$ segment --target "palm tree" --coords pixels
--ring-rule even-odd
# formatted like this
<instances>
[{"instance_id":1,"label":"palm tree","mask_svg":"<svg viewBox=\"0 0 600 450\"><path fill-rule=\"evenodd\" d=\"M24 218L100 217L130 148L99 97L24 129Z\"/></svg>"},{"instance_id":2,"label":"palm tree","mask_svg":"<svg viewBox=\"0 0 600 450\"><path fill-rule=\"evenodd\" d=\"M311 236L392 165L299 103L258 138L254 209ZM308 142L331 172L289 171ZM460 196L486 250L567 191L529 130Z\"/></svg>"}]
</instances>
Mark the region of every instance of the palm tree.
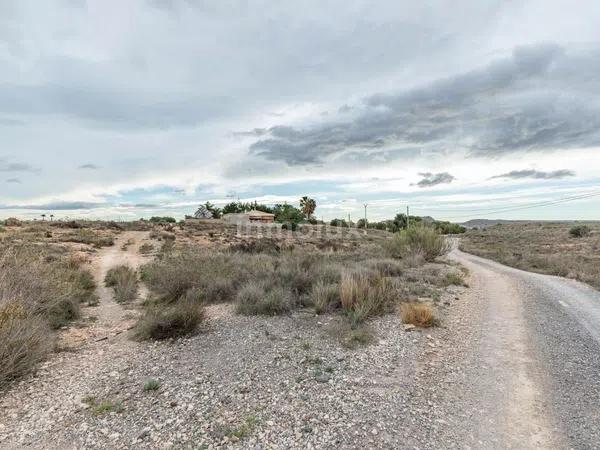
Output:
<instances>
[{"instance_id":1,"label":"palm tree","mask_svg":"<svg viewBox=\"0 0 600 450\"><path fill-rule=\"evenodd\" d=\"M45 220L46 214L41 214L42 220L43 222Z\"/></svg>"},{"instance_id":2,"label":"palm tree","mask_svg":"<svg viewBox=\"0 0 600 450\"><path fill-rule=\"evenodd\" d=\"M53 221L54 215L52 214L50 214L50 221Z\"/></svg>"},{"instance_id":3,"label":"palm tree","mask_svg":"<svg viewBox=\"0 0 600 450\"><path fill-rule=\"evenodd\" d=\"M300 206L303 213L307 219L310 219L316 208L316 201L306 196L303 196L300 200Z\"/></svg>"}]
</instances>

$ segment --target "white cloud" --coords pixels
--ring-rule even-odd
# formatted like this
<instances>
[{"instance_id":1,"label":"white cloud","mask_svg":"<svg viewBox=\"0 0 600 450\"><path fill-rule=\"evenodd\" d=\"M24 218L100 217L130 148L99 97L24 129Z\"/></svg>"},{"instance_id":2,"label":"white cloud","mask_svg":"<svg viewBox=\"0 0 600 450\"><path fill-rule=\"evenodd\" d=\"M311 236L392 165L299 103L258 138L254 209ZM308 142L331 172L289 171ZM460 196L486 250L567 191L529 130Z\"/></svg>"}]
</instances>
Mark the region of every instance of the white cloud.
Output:
<instances>
[{"instance_id":1,"label":"white cloud","mask_svg":"<svg viewBox=\"0 0 600 450\"><path fill-rule=\"evenodd\" d=\"M456 179L430 188L432 193L492 190L536 190L545 179L489 179L496 175L523 170L546 172L569 169L577 175L562 181L585 187L598 181L596 135L600 88L595 76L600 38L600 8L595 1L579 2L577 8L562 0L515 3L479 0L462 3L460 10L449 0L424 3L379 1L279 3L260 1L191 2L183 0L76 2L25 0L0 4L0 168L12 182L5 182L0 193L0 205L47 205L59 202L99 203L107 206L76 211L80 214L115 216L147 215L157 209L115 206L119 203L154 204L178 214L201 199L223 199L233 191L269 202L295 198L308 190L324 194L320 210L329 215L351 208L345 197L354 197L356 214L363 199L383 201L378 214L392 214L396 205L384 204L387 196L402 195L407 200L417 201L419 173L449 174ZM275 135L280 141L256 146L256 142ZM280 191L281 185L297 185L301 192ZM468 112L471 120L452 120L451 116ZM519 151L499 157L500 150L519 147ZM234 134L255 129L266 130L258 134ZM507 123L519 113L525 122Z\"/></svg>"}]
</instances>

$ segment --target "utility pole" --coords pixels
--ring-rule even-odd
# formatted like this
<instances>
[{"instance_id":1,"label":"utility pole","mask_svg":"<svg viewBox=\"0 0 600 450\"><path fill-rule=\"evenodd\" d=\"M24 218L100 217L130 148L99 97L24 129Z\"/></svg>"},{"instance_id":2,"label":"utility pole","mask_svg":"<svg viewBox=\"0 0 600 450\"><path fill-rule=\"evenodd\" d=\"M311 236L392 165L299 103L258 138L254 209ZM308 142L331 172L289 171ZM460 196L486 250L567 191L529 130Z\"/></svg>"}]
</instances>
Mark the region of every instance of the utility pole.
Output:
<instances>
[{"instance_id":1,"label":"utility pole","mask_svg":"<svg viewBox=\"0 0 600 450\"><path fill-rule=\"evenodd\" d=\"M410 218L409 211L409 207L407 204L407 230L410 226Z\"/></svg>"},{"instance_id":2,"label":"utility pole","mask_svg":"<svg viewBox=\"0 0 600 450\"><path fill-rule=\"evenodd\" d=\"M366 202L364 205L364 212L365 210L364 219L364 233L366 236L367 232L367 224L368 226L367 219L367 208L368 204Z\"/></svg>"}]
</instances>

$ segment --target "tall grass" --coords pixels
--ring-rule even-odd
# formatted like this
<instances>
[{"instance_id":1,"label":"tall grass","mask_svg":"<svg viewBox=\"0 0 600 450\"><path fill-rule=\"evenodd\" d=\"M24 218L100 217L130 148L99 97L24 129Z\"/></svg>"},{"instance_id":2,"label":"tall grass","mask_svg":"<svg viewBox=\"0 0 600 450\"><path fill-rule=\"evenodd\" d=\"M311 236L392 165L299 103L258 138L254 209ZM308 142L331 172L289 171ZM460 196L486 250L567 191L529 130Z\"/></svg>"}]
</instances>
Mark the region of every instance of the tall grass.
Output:
<instances>
[{"instance_id":1,"label":"tall grass","mask_svg":"<svg viewBox=\"0 0 600 450\"><path fill-rule=\"evenodd\" d=\"M416 226L406 230L402 230L395 235L393 239L386 241L385 247L389 255L394 258L410 258L421 257L426 261L430 262L435 260L436 258L445 254L451 249L444 236L440 235L435 229L423 226Z\"/></svg>"},{"instance_id":2,"label":"tall grass","mask_svg":"<svg viewBox=\"0 0 600 450\"><path fill-rule=\"evenodd\" d=\"M352 272L343 272L340 285L340 295L341 305L348 316L352 324L357 325L363 322L370 317L383 314L396 299L397 293L392 284L389 278L383 276L377 272L373 272L362 270Z\"/></svg>"},{"instance_id":3,"label":"tall grass","mask_svg":"<svg viewBox=\"0 0 600 450\"><path fill-rule=\"evenodd\" d=\"M66 325L80 316L80 303L91 302L95 295L95 285L90 274L79 268L76 261L68 258L66 254L28 245L0 246L0 388L9 381L23 375L32 368L53 349L55 337L52 330Z\"/></svg>"},{"instance_id":4,"label":"tall grass","mask_svg":"<svg viewBox=\"0 0 600 450\"><path fill-rule=\"evenodd\" d=\"M138 281L136 272L128 266L124 265L120 265L112 268L106 274L104 282L107 287L112 287L114 292L114 300L119 303L124 303L132 301L136 299L138 291Z\"/></svg>"}]
</instances>

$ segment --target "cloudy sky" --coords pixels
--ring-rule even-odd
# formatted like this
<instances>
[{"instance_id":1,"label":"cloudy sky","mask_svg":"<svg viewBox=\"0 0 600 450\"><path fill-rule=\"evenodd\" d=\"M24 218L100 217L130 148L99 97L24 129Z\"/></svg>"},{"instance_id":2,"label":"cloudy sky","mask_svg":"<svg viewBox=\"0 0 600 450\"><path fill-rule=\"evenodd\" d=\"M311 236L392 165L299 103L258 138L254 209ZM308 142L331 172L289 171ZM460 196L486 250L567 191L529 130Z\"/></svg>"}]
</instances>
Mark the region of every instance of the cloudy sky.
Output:
<instances>
[{"instance_id":1,"label":"cloudy sky","mask_svg":"<svg viewBox=\"0 0 600 450\"><path fill-rule=\"evenodd\" d=\"M207 199L220 205L232 199L295 203L302 194L317 200L317 216L327 218L362 215L365 202L372 219L387 218L410 205L412 213L460 221L473 218L600 219L600 196L586 196L600 191L600 4L596 1L498 1L366 1L103 0L1 0L0 5L0 216L30 217L52 212L58 217L132 218L166 214L182 217Z\"/></svg>"}]
</instances>

